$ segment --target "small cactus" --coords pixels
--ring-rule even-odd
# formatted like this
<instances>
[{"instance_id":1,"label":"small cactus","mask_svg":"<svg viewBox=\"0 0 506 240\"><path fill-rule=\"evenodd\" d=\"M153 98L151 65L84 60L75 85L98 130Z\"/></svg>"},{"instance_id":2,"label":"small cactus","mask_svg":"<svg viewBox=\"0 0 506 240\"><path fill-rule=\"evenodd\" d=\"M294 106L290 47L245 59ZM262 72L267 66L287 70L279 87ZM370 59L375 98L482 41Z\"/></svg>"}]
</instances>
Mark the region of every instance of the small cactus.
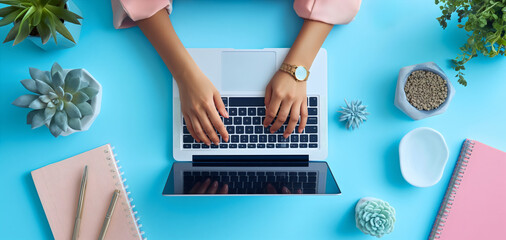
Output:
<instances>
[{"instance_id":1,"label":"small cactus","mask_svg":"<svg viewBox=\"0 0 506 240\"><path fill-rule=\"evenodd\" d=\"M341 107L343 111L337 111L342 114L341 115L339 119L339 121L344 121L347 129L350 129L350 127L353 129L358 128L360 124L367 120L367 115L370 115L369 114L366 110L366 106L362 105L362 101L352 101L351 104L345 99L346 106L345 107Z\"/></svg>"},{"instance_id":2,"label":"small cactus","mask_svg":"<svg viewBox=\"0 0 506 240\"><path fill-rule=\"evenodd\" d=\"M28 90L36 94L28 94L18 97L12 104L19 107L34 109L27 114L27 124L31 124L32 129L47 125L52 135L56 137L65 132L70 128L74 130L81 130L82 126L81 122L84 116L93 115L94 111L91 105L91 99L98 94L99 89L91 86L83 77L83 69L75 69L71 70L66 74L59 64L55 62L50 71L42 71L34 68L30 68L30 74L32 79L26 79L21 81L22 85Z\"/></svg>"}]
</instances>

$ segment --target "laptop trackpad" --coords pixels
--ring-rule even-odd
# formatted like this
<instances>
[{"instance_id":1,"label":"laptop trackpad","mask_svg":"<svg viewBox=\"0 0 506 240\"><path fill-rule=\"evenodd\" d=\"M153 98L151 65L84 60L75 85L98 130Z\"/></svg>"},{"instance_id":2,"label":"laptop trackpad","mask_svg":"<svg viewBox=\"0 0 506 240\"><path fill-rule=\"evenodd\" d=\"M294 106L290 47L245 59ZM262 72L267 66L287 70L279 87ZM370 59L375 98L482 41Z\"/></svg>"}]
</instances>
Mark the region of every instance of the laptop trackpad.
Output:
<instances>
[{"instance_id":1,"label":"laptop trackpad","mask_svg":"<svg viewBox=\"0 0 506 240\"><path fill-rule=\"evenodd\" d=\"M276 53L273 51L224 51L222 54L222 74L221 89L224 91L264 91L266 86L276 71Z\"/></svg>"}]
</instances>

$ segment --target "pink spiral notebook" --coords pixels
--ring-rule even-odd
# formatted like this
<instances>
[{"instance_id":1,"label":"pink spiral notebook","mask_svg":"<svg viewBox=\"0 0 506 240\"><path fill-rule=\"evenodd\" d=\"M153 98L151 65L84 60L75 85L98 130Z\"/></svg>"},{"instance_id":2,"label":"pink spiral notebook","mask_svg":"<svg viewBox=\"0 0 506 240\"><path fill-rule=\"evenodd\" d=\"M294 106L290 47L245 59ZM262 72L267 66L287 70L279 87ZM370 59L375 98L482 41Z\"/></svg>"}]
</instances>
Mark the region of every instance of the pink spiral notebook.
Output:
<instances>
[{"instance_id":1,"label":"pink spiral notebook","mask_svg":"<svg viewBox=\"0 0 506 240\"><path fill-rule=\"evenodd\" d=\"M454 240L468 240L485 239L487 240L506 239L506 153L486 145L477 141L467 139L464 143L458 160L441 206L432 229L429 239Z\"/></svg>"},{"instance_id":2,"label":"pink spiral notebook","mask_svg":"<svg viewBox=\"0 0 506 240\"><path fill-rule=\"evenodd\" d=\"M79 192L84 166L88 165L88 178L84 202L83 213L79 236L79 240L98 239L103 222L115 188L119 189L121 193L111 219L105 239L138 240L143 239L138 220L131 204L124 181L111 148L108 144L97 148L62 161L34 170L31 174L55 239L58 240L62 239L66 240L71 239L76 215Z\"/></svg>"}]
</instances>

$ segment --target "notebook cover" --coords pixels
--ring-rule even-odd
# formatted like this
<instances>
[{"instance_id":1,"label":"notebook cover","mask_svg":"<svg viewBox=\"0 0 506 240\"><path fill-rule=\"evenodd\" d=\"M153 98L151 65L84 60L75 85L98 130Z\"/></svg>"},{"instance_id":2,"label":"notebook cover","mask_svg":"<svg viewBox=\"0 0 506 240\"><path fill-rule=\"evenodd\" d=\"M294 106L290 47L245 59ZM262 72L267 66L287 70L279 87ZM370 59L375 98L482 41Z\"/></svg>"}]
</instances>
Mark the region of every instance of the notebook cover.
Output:
<instances>
[{"instance_id":1,"label":"notebook cover","mask_svg":"<svg viewBox=\"0 0 506 240\"><path fill-rule=\"evenodd\" d=\"M498 239L506 239L504 230L506 226L506 153L474 140L466 140L462 148L461 154L456 166L440 210L430 236L429 239L453 240Z\"/></svg>"},{"instance_id":2,"label":"notebook cover","mask_svg":"<svg viewBox=\"0 0 506 240\"><path fill-rule=\"evenodd\" d=\"M115 188L119 189L121 193L115 209L105 238L110 239L134 240L142 239L122 179L111 148L109 144L97 148L62 161L34 170L31 174L55 239L71 239L76 215L79 192L84 166L88 164L88 177L79 239L98 239L103 222Z\"/></svg>"}]
</instances>

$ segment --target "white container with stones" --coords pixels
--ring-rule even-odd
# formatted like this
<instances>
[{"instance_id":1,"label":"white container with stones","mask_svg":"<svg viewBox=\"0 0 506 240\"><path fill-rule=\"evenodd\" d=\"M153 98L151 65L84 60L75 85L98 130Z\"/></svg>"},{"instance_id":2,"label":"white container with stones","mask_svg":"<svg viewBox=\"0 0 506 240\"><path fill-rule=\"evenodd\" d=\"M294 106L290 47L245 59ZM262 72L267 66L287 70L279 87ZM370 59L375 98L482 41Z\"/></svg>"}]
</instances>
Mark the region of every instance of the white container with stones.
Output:
<instances>
[{"instance_id":1,"label":"white container with stones","mask_svg":"<svg viewBox=\"0 0 506 240\"><path fill-rule=\"evenodd\" d=\"M444 113L447 109L455 93L455 89L444 72L438 65L433 62L426 62L428 63L423 63L404 67L400 69L398 78L394 104L398 108L403 112L414 120L418 120L437 115ZM444 102L436 108L428 111L424 110L420 110L413 106L408 100L406 94L404 90L407 80L411 73L418 70L429 71L438 75L443 78L446 82L447 86L447 96Z\"/></svg>"}]
</instances>

